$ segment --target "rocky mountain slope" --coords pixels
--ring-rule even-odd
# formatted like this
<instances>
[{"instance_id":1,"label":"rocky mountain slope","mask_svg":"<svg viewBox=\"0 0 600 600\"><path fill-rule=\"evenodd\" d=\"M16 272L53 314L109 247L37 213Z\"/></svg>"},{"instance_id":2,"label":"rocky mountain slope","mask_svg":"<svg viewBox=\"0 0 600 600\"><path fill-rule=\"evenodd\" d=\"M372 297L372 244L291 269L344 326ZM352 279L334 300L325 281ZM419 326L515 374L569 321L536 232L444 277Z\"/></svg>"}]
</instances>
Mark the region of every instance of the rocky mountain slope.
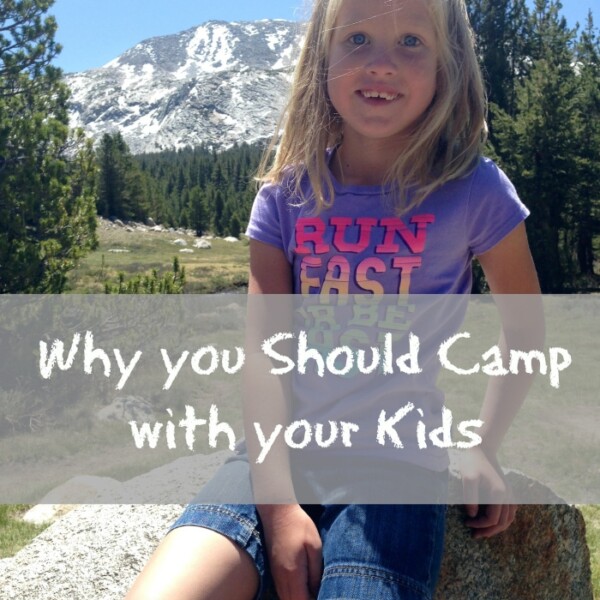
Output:
<instances>
[{"instance_id":1,"label":"rocky mountain slope","mask_svg":"<svg viewBox=\"0 0 600 600\"><path fill-rule=\"evenodd\" d=\"M206 143L218 149L229 147L235 143L250 142L270 137L285 99L302 36L301 24L280 20L267 20L254 22L232 23L212 21L177 34L147 39L100 68L68 75L64 78L72 91L71 126L84 128L88 134L97 139L105 133L119 129L134 153L158 151L168 148L180 148Z\"/></svg>"}]
</instances>

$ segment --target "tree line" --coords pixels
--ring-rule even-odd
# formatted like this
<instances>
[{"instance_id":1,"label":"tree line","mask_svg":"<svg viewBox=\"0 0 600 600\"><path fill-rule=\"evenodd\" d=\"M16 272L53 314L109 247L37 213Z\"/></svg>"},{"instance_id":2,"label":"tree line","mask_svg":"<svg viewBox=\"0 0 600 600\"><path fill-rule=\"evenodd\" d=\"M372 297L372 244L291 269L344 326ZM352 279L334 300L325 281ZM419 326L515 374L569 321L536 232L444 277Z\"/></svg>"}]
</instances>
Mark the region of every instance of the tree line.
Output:
<instances>
[{"instance_id":1,"label":"tree line","mask_svg":"<svg viewBox=\"0 0 600 600\"><path fill-rule=\"evenodd\" d=\"M544 292L566 292L598 288L598 277L594 271L594 261L597 254L600 230L600 42L591 12L581 30L570 28L561 13L562 4L556 0L536 0L530 10L524 0L468 0L467 5L477 37L478 47L486 79L490 103L488 152L507 172L532 214L527 221L528 236Z\"/></svg>"},{"instance_id":2,"label":"tree line","mask_svg":"<svg viewBox=\"0 0 600 600\"><path fill-rule=\"evenodd\" d=\"M245 228L257 187L254 177L264 149L262 145L239 145L218 153L206 146L132 156L120 132L102 136L98 151L99 182L98 189L98 213L104 217L143 221L150 217L161 224L192 229L199 235L210 232L220 236L227 235L238 237Z\"/></svg>"},{"instance_id":3,"label":"tree line","mask_svg":"<svg viewBox=\"0 0 600 600\"><path fill-rule=\"evenodd\" d=\"M0 293L62 292L68 272L83 254L96 246L96 215L132 220L152 218L159 223L222 235L239 235L245 228L256 187L252 178L264 147L243 144L219 153L206 146L132 156L120 132L104 135L96 150L81 132L69 132L68 91L52 62L61 48L55 43L56 21L46 14L54 0L4 0L0 6ZM467 0L490 100L488 155L497 160L508 174L532 212L526 226L544 293L598 289L598 276L594 270L600 236L600 38L591 15L579 30L568 27L559 0L536 0L530 9L525 0Z\"/></svg>"}]
</instances>

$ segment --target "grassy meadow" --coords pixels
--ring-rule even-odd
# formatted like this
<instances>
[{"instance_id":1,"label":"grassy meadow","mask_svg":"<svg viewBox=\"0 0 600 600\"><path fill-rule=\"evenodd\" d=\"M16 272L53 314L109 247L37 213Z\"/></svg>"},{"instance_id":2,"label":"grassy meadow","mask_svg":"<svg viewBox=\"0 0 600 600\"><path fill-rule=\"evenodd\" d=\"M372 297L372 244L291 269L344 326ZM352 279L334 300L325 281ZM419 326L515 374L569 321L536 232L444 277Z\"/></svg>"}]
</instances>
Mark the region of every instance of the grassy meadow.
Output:
<instances>
[{"instance_id":1,"label":"grassy meadow","mask_svg":"<svg viewBox=\"0 0 600 600\"><path fill-rule=\"evenodd\" d=\"M247 284L248 258L248 241L244 238L238 242L230 242L217 238L208 240L212 247L208 249L194 248L195 237L180 231L153 231L148 227L126 228L114 225L107 220L99 220L98 232L99 247L81 260L77 268L71 272L69 279L69 293L104 293L105 282L116 283L120 272L124 273L126 279L139 275L149 275L156 269L160 276L172 270L174 257L178 258L180 266L185 267L186 278L185 293L214 293L244 289ZM176 244L176 240L183 240L187 245Z\"/></svg>"}]
</instances>

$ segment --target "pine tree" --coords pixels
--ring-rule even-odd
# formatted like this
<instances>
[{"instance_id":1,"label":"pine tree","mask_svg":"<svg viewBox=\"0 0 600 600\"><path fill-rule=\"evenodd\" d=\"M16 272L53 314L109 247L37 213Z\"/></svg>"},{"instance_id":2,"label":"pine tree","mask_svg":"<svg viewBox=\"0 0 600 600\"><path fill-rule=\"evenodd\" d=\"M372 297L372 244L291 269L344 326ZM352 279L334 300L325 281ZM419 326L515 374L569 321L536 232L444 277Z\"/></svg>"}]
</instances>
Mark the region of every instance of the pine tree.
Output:
<instances>
[{"instance_id":1,"label":"pine tree","mask_svg":"<svg viewBox=\"0 0 600 600\"><path fill-rule=\"evenodd\" d=\"M578 142L575 123L577 82L572 64L574 32L567 27L566 22L560 15L561 4L555 0L536 0L532 21L532 64L528 78L517 87L515 119L497 106L491 106L495 116L497 150L504 165L532 214L527 224L530 242L544 292L561 292L572 288L574 275L569 233L572 229L572 208L576 200L577 176L576 155Z\"/></svg>"},{"instance_id":2,"label":"pine tree","mask_svg":"<svg viewBox=\"0 0 600 600\"><path fill-rule=\"evenodd\" d=\"M205 197L199 186L194 186L190 192L190 198L191 226L195 231L198 236L203 235L210 227L209 218L207 212Z\"/></svg>"},{"instance_id":3,"label":"pine tree","mask_svg":"<svg viewBox=\"0 0 600 600\"><path fill-rule=\"evenodd\" d=\"M214 192L213 211L213 228L216 235L221 236L224 234L226 223L224 220L225 204L223 193L218 189Z\"/></svg>"},{"instance_id":4,"label":"pine tree","mask_svg":"<svg viewBox=\"0 0 600 600\"><path fill-rule=\"evenodd\" d=\"M102 137L98 153L99 171L99 182L98 213L106 218L137 219L144 219L147 215L148 207L145 195L145 189L141 170L133 158L127 145L120 132L112 134L106 134Z\"/></svg>"},{"instance_id":5,"label":"pine tree","mask_svg":"<svg viewBox=\"0 0 600 600\"><path fill-rule=\"evenodd\" d=\"M93 167L89 162L91 147L73 141L82 153L70 164L65 153L69 145L68 117L67 112L68 90L61 80L62 72L50 64L61 48L53 41L57 26L54 18L46 15L54 0L4 0L0 5L0 293L61 292L66 285L66 274L74 265L76 260L95 243L95 221L92 217L94 200Z\"/></svg>"},{"instance_id":6,"label":"pine tree","mask_svg":"<svg viewBox=\"0 0 600 600\"><path fill-rule=\"evenodd\" d=\"M528 69L530 30L529 16L525 0L467 0L468 12L476 35L478 49L487 86L489 99L509 114L514 115L516 107L516 86L526 76Z\"/></svg>"},{"instance_id":7,"label":"pine tree","mask_svg":"<svg viewBox=\"0 0 600 600\"><path fill-rule=\"evenodd\" d=\"M241 225L240 220L237 213L233 213L229 223L229 235L239 239L241 232Z\"/></svg>"},{"instance_id":8,"label":"pine tree","mask_svg":"<svg viewBox=\"0 0 600 600\"><path fill-rule=\"evenodd\" d=\"M98 155L99 173L98 188L99 186L98 207L98 213L105 218L116 217L121 205L120 197L121 191L124 187L124 174L120 172L115 155L115 140L111 134L105 134L102 138L99 148Z\"/></svg>"},{"instance_id":9,"label":"pine tree","mask_svg":"<svg viewBox=\"0 0 600 600\"><path fill-rule=\"evenodd\" d=\"M576 253L579 270L583 278L588 283L594 284L594 255L593 240L600 232L600 190L598 184L600 180L600 40L590 11L586 26L578 41L576 56L576 71L578 82L578 90L576 99L577 109L577 137L580 142L578 146L578 182L576 198L573 208L573 217Z\"/></svg>"}]
</instances>

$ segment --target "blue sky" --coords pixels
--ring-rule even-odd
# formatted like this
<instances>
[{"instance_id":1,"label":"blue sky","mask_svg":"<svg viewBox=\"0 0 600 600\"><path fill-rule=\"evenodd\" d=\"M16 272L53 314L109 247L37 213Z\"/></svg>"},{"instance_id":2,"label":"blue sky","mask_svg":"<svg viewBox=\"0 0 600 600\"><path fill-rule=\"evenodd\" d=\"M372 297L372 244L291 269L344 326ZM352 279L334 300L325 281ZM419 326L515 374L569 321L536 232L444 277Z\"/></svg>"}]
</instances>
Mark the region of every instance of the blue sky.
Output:
<instances>
[{"instance_id":1,"label":"blue sky","mask_svg":"<svg viewBox=\"0 0 600 600\"><path fill-rule=\"evenodd\" d=\"M63 51L55 63L67 72L80 71L101 66L141 41L150 37L175 33L214 19L233 21L279 18L294 20L306 18L311 0L167 0L66 0L56 0L50 12L56 16L59 28L56 38L63 46ZM577 20L584 24L589 7L593 10L596 26L600 25L600 0L563 0L563 13L573 26Z\"/></svg>"}]
</instances>

